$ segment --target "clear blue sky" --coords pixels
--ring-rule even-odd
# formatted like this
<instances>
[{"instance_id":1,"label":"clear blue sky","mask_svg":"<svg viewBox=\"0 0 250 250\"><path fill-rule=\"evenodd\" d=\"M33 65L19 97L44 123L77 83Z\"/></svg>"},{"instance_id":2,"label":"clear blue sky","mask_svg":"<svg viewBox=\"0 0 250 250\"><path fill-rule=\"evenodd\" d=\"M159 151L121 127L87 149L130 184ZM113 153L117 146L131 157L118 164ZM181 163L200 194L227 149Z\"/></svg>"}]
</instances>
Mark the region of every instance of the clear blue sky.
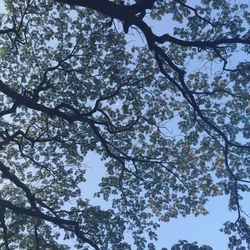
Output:
<instances>
[{"instance_id":1,"label":"clear blue sky","mask_svg":"<svg viewBox=\"0 0 250 250\"><path fill-rule=\"evenodd\" d=\"M231 219L235 219L237 215L234 213L229 213L227 210L227 204L228 202L227 197L218 197L211 199L206 206L210 213L206 216L195 217L191 215L184 218L180 217L176 219L173 219L169 222L165 223L161 223L161 227L159 230L159 236L157 244L157 249L161 249L163 247L169 247L178 242L179 239L184 239L190 242L197 241L201 245L206 244L211 246L215 250L227 250L227 236L226 236L218 230L222 227L224 222ZM83 194L91 198L94 192L98 191L98 183L105 172L103 164L93 152L86 157L84 162L87 167L87 181L83 188ZM100 200L95 199L94 204L106 207L107 205Z\"/></svg>"}]
</instances>

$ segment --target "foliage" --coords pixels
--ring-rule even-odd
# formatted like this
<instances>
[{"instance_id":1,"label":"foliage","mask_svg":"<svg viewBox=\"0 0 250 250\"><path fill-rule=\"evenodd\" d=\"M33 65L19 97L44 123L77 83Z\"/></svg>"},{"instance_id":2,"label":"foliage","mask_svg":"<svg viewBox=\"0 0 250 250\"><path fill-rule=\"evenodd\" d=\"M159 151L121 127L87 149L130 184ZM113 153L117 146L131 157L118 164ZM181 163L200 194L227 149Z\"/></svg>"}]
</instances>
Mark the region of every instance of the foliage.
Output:
<instances>
[{"instance_id":1,"label":"foliage","mask_svg":"<svg viewBox=\"0 0 250 250\"><path fill-rule=\"evenodd\" d=\"M73 244L76 249L155 249L154 243L157 238L157 224L155 217L167 222L172 218L193 214L197 216L208 214L205 205L210 196L229 195L229 209L237 212L237 221L225 223L224 233L229 235L229 249L243 249L250 244L250 233L247 216L240 203L244 192L249 192L250 175L249 164L250 98L249 93L250 65L248 59L250 46L249 21L249 6L243 1L238 3L224 0L200 1L194 4L183 0L160 1L148 0L123 2L103 0L81 0L69 1L35 0L13 1L5 0L6 12L1 14L0 43L0 66L1 70L0 89L1 108L0 115L0 156L1 186L0 203L1 249L71 249ZM105 164L106 173L99 185L100 189L96 196L112 202L112 207L105 210L89 201L81 190L86 178L86 170L82 161L91 150L100 155ZM164 22L168 17L172 25L163 35L156 35L147 22ZM212 249L207 246L202 246L182 240L171 249ZM126 46L134 32L139 32L145 41L145 46ZM126 241L126 230L131 230L134 242ZM124 28L118 28L121 21Z\"/></svg>"}]
</instances>

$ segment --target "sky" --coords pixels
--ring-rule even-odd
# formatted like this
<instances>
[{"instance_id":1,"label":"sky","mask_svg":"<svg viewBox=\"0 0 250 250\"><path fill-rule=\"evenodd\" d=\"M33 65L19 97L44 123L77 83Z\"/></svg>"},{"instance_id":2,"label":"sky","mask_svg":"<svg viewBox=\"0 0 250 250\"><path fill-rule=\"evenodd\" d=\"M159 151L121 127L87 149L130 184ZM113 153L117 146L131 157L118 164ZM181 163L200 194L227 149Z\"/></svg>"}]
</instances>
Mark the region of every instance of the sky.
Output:
<instances>
[{"instance_id":1,"label":"sky","mask_svg":"<svg viewBox=\"0 0 250 250\"><path fill-rule=\"evenodd\" d=\"M179 239L184 239L190 242L197 241L199 245L208 244L215 250L227 249L227 236L220 232L219 229L223 227L223 223L229 220L235 220L237 215L237 214L228 212L227 209L228 197L216 197L218 198L213 198L208 202L207 207L209 214L206 216L195 217L191 215L184 218L180 217L173 219L169 222L165 223L161 223L161 227L158 231L158 241L156 244L158 250L164 247L170 248L169 247L178 242ZM105 172L104 169L104 165L96 154L90 152L85 159L84 163L87 169L87 181L83 187L83 194L90 199L92 203L100 205L105 208L109 204L105 204L101 199L93 199L92 196L98 189L98 183ZM162 26L157 25L157 32L161 33ZM3 2L0 0L0 10L3 11Z\"/></svg>"},{"instance_id":2,"label":"sky","mask_svg":"<svg viewBox=\"0 0 250 250\"><path fill-rule=\"evenodd\" d=\"M203 216L195 217L191 215L184 217L178 217L177 219L173 219L166 223L160 223L161 227L158 231L158 240L156 243L156 249L160 249L164 247L170 248L173 244L177 243L179 239L184 239L190 242L197 241L199 246L205 244L211 246L215 250L227 250L227 236L218 230L223 227L223 223L227 221L236 219L236 214L227 211L227 204L228 202L227 197L217 197L209 200L207 206L209 213L207 216ZM104 172L103 168L105 167L96 154L92 153L88 154L84 162L87 169L87 181L83 188L83 194L91 199L92 195L98 190L98 184L102 177ZM97 199L93 203L104 207L108 205Z\"/></svg>"}]
</instances>

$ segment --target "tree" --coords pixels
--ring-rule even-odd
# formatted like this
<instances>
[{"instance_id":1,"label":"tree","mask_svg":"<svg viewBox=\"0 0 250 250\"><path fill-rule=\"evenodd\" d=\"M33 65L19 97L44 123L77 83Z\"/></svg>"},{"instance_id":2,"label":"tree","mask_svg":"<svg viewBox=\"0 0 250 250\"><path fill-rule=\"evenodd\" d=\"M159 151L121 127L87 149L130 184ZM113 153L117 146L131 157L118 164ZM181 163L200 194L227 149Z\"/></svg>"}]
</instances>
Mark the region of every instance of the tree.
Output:
<instances>
[{"instance_id":1,"label":"tree","mask_svg":"<svg viewBox=\"0 0 250 250\"><path fill-rule=\"evenodd\" d=\"M224 232L229 235L229 249L245 249L250 243L250 230L245 212L240 203L244 192L249 192L249 130L250 97L249 92L250 66L248 58L250 46L249 23L249 7L247 3L221 0L201 1L196 5L183 0L160 1L150 0L120 2L105 0L46 0L37 1L33 0L17 1L5 0L6 13L1 14L0 47L0 61L1 73L0 86L1 110L0 152L1 156L0 169L2 176L0 203L1 249L71 249L61 239L76 239L75 249L133 249L132 244L125 241L124 234L126 229L132 231L135 249L154 249L153 240L157 239L156 231L159 225L154 220L155 216L166 222L177 216L208 214L204 206L210 197L226 194L230 197L228 209L237 212L237 221L225 223ZM81 185L85 180L85 171L82 162L88 151L94 151L104 159L107 173L100 183L100 191L96 195L106 200L112 200L112 209L104 210L94 205L81 194ZM157 36L148 20L164 20L168 17L173 25L172 31ZM125 33L137 32L144 37L146 46L128 47ZM207 246L198 247L196 243L191 244L182 240L172 249L212 249ZM170 122L175 123L173 131L169 127ZM116 28L121 21L124 29ZM148 242L144 233L149 235Z\"/></svg>"}]
</instances>

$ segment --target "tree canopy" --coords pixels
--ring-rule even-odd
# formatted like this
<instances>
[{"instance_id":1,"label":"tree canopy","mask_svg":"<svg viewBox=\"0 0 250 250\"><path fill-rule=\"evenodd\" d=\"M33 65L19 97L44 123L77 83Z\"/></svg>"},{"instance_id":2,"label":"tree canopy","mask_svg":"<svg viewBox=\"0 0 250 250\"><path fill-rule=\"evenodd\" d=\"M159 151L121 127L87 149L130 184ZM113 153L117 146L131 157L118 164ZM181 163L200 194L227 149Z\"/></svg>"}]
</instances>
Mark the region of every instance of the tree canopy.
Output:
<instances>
[{"instance_id":1,"label":"tree canopy","mask_svg":"<svg viewBox=\"0 0 250 250\"><path fill-rule=\"evenodd\" d=\"M205 215L209 212L204 206L211 196L228 195L229 199L228 210L235 211L237 220L225 222L221 229L229 236L228 249L246 249L250 244L250 231L248 214L241 204L245 192L250 192L250 174L249 142L250 134L250 97L249 93L250 67L249 57L250 47L250 7L248 1L204 0L199 1L171 0L112 1L108 0L27 0L19 1L5 0L5 9L0 16L0 102L0 166L1 178L0 209L0 249L11 249L125 249L155 249L154 242L157 238L158 220L166 222L173 218L190 214ZM82 186L86 180L86 169L83 164L84 157L91 151L99 155L105 164L106 172L99 185L100 189L95 195L101 199L110 201L113 206L108 210L92 204L82 191ZM198 247L196 243L189 243L183 239L171 249L212 249L208 246ZM131 231L133 242L126 240L126 231ZM162 25L161 34L157 30L157 25Z\"/></svg>"}]
</instances>

